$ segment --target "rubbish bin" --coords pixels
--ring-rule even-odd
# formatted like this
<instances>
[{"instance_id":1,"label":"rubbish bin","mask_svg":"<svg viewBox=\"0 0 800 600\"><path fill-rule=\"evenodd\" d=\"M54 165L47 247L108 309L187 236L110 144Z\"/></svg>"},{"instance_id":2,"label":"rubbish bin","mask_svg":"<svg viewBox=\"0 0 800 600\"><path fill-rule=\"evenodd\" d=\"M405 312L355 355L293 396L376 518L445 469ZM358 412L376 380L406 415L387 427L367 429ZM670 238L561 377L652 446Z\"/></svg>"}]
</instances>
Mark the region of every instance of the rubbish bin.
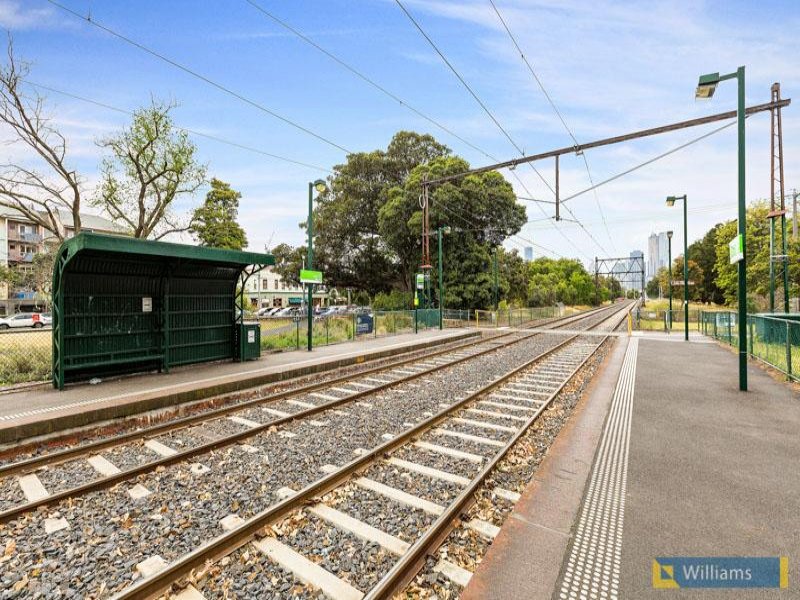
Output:
<instances>
[{"instance_id":1,"label":"rubbish bin","mask_svg":"<svg viewBox=\"0 0 800 600\"><path fill-rule=\"evenodd\" d=\"M242 323L240 327L239 344L239 361L257 360L260 356L260 335L261 331L259 322L253 323Z\"/></svg>"}]
</instances>

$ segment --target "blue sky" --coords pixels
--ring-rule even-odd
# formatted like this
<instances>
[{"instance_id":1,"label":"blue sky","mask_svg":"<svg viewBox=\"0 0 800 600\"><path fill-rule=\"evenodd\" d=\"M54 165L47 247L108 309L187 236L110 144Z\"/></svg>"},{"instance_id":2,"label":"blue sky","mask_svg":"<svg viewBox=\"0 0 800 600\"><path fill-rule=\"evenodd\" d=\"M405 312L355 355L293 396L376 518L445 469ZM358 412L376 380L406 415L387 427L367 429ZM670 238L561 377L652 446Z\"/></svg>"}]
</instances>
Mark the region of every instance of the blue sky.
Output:
<instances>
[{"instance_id":1,"label":"blue sky","mask_svg":"<svg viewBox=\"0 0 800 600\"><path fill-rule=\"evenodd\" d=\"M796 97L800 80L800 6L795 2L642 2L498 0L497 5L572 131L581 142L734 108L735 83L722 85L712 101L695 101L693 93L698 74L747 66L747 104L768 102L771 82L781 81L783 97ZM395 130L406 129L430 132L477 167L489 159L373 89L242 1L60 0L65 5L221 83L354 152L385 147ZM44 0L0 0L0 24L13 33L17 55L32 62L30 80L130 110L149 102L150 96L179 102L175 117L177 124L326 168L344 161L346 153L277 120L59 10ZM493 156L503 159L518 156L514 148L477 105L392 0L258 1L261 5L397 95ZM599 255L625 255L634 248L645 249L649 232L680 227L680 211L664 207L663 197L674 192L690 194L690 242L717 221L736 217L736 128L731 128L603 187L568 203L597 242L574 224L561 222L559 235L551 221L532 221L521 234L563 255L587 259ZM527 154L571 145L570 138L513 47L487 0L406 0L407 7ZM301 243L302 235L296 224L305 218L307 181L325 173L285 163L198 137L199 153L212 175L229 182L243 193L240 215L253 249L280 242ZM127 120L123 115L47 92L51 116L69 139L72 165L84 175L87 195L92 193L101 156L94 141L118 130ZM594 181L599 182L710 130L710 126L586 152ZM767 113L748 119L748 199L769 195L769 118ZM800 107L795 104L783 111L787 186L800 188ZM588 187L588 177L580 157L562 157L561 189L563 197ZM516 172L534 196L552 200L552 195L531 169L520 167ZM553 163L536 164L552 185ZM178 206L185 211L201 200L201 195ZM544 216L528 203L530 220ZM506 172L521 196L523 188Z\"/></svg>"}]
</instances>

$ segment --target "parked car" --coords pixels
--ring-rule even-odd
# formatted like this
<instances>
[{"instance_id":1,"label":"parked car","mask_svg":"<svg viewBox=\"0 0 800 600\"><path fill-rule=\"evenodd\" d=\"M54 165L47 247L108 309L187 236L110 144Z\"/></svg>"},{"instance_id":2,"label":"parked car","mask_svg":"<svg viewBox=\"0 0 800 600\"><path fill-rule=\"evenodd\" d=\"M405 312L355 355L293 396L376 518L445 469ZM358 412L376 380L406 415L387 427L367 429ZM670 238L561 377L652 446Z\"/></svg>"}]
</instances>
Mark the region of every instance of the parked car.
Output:
<instances>
[{"instance_id":1,"label":"parked car","mask_svg":"<svg viewBox=\"0 0 800 600\"><path fill-rule=\"evenodd\" d=\"M27 327L40 328L47 324L52 324L52 318L50 317L49 322L45 324L41 313L19 313L8 317L0 319L0 329L19 328Z\"/></svg>"},{"instance_id":2,"label":"parked car","mask_svg":"<svg viewBox=\"0 0 800 600\"><path fill-rule=\"evenodd\" d=\"M40 315L40 319L43 325L47 326L51 326L52 324L52 314L50 313L41 313Z\"/></svg>"}]
</instances>

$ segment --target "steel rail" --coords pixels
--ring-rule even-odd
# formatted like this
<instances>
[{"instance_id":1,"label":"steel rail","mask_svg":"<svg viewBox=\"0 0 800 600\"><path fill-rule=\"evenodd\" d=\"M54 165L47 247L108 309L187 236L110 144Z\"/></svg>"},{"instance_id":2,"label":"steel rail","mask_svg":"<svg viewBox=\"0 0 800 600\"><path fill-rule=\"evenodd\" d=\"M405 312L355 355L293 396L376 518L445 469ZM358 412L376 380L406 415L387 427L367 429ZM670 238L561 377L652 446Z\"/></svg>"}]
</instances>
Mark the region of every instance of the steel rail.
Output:
<instances>
[{"instance_id":1,"label":"steel rail","mask_svg":"<svg viewBox=\"0 0 800 600\"><path fill-rule=\"evenodd\" d=\"M182 429L203 421L210 420L266 403L273 402L297 395L305 394L350 380L393 369L415 362L424 361L434 357L504 338L517 332L512 331L484 339L480 339L438 350L419 356L405 358L391 363L344 375L320 382L313 383L253 399L205 411L125 433L34 457L0 466L0 478L20 473L27 473L44 466L53 466L88 453L119 446L137 439L144 439L168 432ZM601 307L573 315L547 320L539 325L546 326L564 320L558 327L591 315L609 307Z\"/></svg>"},{"instance_id":2,"label":"steel rail","mask_svg":"<svg viewBox=\"0 0 800 600\"><path fill-rule=\"evenodd\" d=\"M30 458L0 466L0 477L33 470L45 465L54 465L83 454L121 445L132 440L151 437L157 434L178 430L203 421L223 416L262 404L284 399L291 396L305 394L352 379L399 367L414 362L425 360L444 354L506 337L509 333L486 339L480 339L438 350L419 356L406 358L389 364L376 367L318 382L202 412L133 431Z\"/></svg>"},{"instance_id":3,"label":"steel rail","mask_svg":"<svg viewBox=\"0 0 800 600\"><path fill-rule=\"evenodd\" d=\"M179 463L199 455L226 447L278 426L314 415L318 413L410 381L489 353L539 335L537 332L511 340L507 343L491 347L447 363L365 390L359 391L350 395L307 408L283 417L277 417L267 422L199 445L167 456L132 467L115 474L95 479L78 486L60 491L39 499L5 509L0 514L1 525L31 510L66 499L105 489L123 481L154 470L159 467L164 467ZM142 439L147 439L153 436L138 436Z\"/></svg>"},{"instance_id":4,"label":"steel rail","mask_svg":"<svg viewBox=\"0 0 800 600\"><path fill-rule=\"evenodd\" d=\"M435 521L386 574L365 596L363 600L374 600L388 598L402 590L416 575L428 555L440 546L447 536L460 522L460 517L475 501L474 495L500 462L550 405L556 397L611 336L605 336L551 394L530 418L488 462ZM619 319L610 331L615 329L624 319ZM623 317L632 309L630 304L624 312ZM608 321L617 316L615 313Z\"/></svg>"},{"instance_id":5,"label":"steel rail","mask_svg":"<svg viewBox=\"0 0 800 600\"><path fill-rule=\"evenodd\" d=\"M217 439L143 464L60 491L39 499L8 508L0 512L0 524L3 524L31 510L69 498L76 497L104 489L131 478L151 471L159 467L164 467L179 463L198 455L231 445L274 427L311 416L323 411L361 398L430 374L507 347L541 334L541 332L535 332L530 335L522 336L446 363L395 380L299 411ZM459 346L443 351L404 361L404 363L428 360L430 356L454 351L461 348L489 342L511 335L516 331L502 335ZM556 329L609 308L602 307L576 315L571 315L566 322L557 324ZM140 430L136 439L148 439L153 435L142 435ZM367 372L362 372L357 376L348 376L347 380L362 376ZM182 425L168 430L179 429L187 425ZM203 418L196 421L205 421L211 419ZM390 368L396 368L397 364Z\"/></svg>"},{"instance_id":6,"label":"steel rail","mask_svg":"<svg viewBox=\"0 0 800 600\"><path fill-rule=\"evenodd\" d=\"M113 596L113 600L143 600L157 597L164 592L175 582L206 562L226 555L249 542L267 527L292 512L337 487L361 469L446 419L450 414L503 384L510 379L556 352L580 336L575 334L479 389L393 438L367 451L337 470L308 485L297 493L261 511L238 527L220 535L174 561L152 576L140 580Z\"/></svg>"}]
</instances>

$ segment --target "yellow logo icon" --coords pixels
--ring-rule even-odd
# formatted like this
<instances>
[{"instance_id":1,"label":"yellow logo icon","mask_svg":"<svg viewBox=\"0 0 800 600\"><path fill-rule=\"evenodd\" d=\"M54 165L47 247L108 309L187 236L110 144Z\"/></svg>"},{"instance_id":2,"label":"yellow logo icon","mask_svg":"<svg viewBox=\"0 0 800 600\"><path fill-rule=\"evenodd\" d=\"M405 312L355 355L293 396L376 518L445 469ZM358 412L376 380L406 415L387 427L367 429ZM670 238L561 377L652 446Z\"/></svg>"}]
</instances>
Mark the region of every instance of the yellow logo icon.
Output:
<instances>
[{"instance_id":1,"label":"yellow logo icon","mask_svg":"<svg viewBox=\"0 0 800 600\"><path fill-rule=\"evenodd\" d=\"M653 560L652 567L652 584L654 589L674 589L680 587L674 578L674 566L666 564L664 565L660 564L657 560Z\"/></svg>"}]
</instances>

